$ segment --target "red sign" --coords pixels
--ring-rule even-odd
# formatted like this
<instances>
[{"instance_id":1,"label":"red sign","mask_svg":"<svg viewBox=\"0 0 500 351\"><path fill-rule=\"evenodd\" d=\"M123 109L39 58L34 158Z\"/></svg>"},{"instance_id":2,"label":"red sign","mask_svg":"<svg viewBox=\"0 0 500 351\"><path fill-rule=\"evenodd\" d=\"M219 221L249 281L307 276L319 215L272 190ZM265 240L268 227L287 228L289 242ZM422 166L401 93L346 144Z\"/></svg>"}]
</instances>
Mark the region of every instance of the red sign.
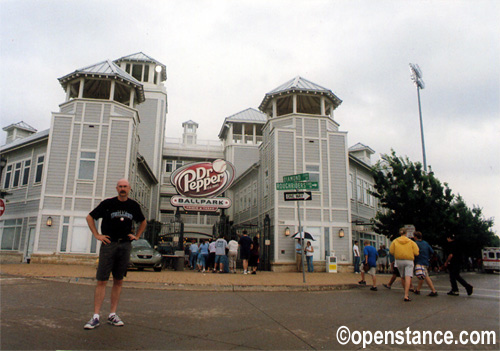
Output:
<instances>
[{"instance_id":1,"label":"red sign","mask_svg":"<svg viewBox=\"0 0 500 351\"><path fill-rule=\"evenodd\" d=\"M174 171L171 176L171 182L179 194L185 197L198 198L215 197L223 192L230 186L234 179L235 171L234 167L231 163L224 160L218 159L212 163L208 162L201 162L189 164Z\"/></svg>"},{"instance_id":2,"label":"red sign","mask_svg":"<svg viewBox=\"0 0 500 351\"><path fill-rule=\"evenodd\" d=\"M2 198L1 200L0 198L0 216L2 216L4 214L5 210L5 203Z\"/></svg>"}]
</instances>

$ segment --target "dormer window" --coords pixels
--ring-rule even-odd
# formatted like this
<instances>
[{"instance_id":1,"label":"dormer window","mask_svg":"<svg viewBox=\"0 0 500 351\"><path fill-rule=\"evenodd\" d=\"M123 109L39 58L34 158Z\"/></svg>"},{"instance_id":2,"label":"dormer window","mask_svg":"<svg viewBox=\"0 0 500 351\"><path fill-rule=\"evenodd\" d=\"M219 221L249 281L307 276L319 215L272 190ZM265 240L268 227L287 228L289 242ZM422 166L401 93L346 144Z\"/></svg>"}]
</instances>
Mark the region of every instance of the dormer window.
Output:
<instances>
[{"instance_id":1,"label":"dormer window","mask_svg":"<svg viewBox=\"0 0 500 351\"><path fill-rule=\"evenodd\" d=\"M149 64L145 64L135 63L133 64L127 63L125 69L125 71L131 75L136 79L141 82L149 82L149 68L150 70Z\"/></svg>"}]
</instances>

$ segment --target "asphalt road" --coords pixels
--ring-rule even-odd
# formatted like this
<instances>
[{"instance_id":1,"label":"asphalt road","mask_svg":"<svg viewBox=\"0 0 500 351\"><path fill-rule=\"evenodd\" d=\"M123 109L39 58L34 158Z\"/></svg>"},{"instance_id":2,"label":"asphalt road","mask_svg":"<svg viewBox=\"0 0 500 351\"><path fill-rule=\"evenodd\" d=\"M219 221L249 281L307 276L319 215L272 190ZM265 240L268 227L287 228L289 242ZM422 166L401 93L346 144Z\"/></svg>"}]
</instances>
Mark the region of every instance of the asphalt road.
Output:
<instances>
[{"instance_id":1,"label":"asphalt road","mask_svg":"<svg viewBox=\"0 0 500 351\"><path fill-rule=\"evenodd\" d=\"M435 278L440 297L427 297L427 289L409 303L402 302L402 290L396 286L390 290L380 287L376 293L365 287L353 290L318 292L191 292L124 288L118 313L125 323L125 327L114 327L105 323L93 330L84 330L83 326L93 314L93 286L16 277L1 276L1 350L35 349L70 350L81 349L100 350L127 349L202 349L206 350L225 349L278 349L282 350L317 349L364 349L359 337L363 332L390 331L404 333L408 327L411 333L429 331L454 332L454 341L462 331L495 331L497 344L489 345L413 345L405 342L401 345L386 343L368 345L368 349L426 349L430 350L485 349L499 350L500 343L500 275L465 273L464 278L474 285L474 296L467 297L463 288L459 297L446 296L450 284L444 275ZM342 346L336 337L340 326L348 327L354 339ZM101 317L104 321L109 307L109 289Z\"/></svg>"}]
</instances>

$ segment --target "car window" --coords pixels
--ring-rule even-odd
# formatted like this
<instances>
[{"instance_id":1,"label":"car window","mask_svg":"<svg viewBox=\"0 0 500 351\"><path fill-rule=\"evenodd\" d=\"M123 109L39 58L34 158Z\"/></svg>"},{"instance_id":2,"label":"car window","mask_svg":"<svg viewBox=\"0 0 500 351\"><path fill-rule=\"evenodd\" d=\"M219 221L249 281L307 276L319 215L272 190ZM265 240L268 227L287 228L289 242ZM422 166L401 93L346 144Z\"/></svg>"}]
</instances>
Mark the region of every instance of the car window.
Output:
<instances>
[{"instance_id":1,"label":"car window","mask_svg":"<svg viewBox=\"0 0 500 351\"><path fill-rule=\"evenodd\" d=\"M151 248L150 243L145 240L137 240L132 242L133 247L138 248Z\"/></svg>"}]
</instances>

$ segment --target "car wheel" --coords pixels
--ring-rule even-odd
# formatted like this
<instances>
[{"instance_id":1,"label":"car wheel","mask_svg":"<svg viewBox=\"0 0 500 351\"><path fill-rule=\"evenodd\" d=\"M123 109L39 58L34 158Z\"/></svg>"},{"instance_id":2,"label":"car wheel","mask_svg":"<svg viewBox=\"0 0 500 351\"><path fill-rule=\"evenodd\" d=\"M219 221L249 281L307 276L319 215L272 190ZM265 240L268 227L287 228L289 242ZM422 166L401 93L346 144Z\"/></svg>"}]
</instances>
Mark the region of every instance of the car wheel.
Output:
<instances>
[{"instance_id":1,"label":"car wheel","mask_svg":"<svg viewBox=\"0 0 500 351\"><path fill-rule=\"evenodd\" d=\"M144 269L144 267L138 267L138 269L137 267L138 271L143 271Z\"/></svg>"},{"instance_id":2,"label":"car wheel","mask_svg":"<svg viewBox=\"0 0 500 351\"><path fill-rule=\"evenodd\" d=\"M162 268L162 266L158 267L153 267L154 271L157 272L161 272Z\"/></svg>"}]
</instances>

